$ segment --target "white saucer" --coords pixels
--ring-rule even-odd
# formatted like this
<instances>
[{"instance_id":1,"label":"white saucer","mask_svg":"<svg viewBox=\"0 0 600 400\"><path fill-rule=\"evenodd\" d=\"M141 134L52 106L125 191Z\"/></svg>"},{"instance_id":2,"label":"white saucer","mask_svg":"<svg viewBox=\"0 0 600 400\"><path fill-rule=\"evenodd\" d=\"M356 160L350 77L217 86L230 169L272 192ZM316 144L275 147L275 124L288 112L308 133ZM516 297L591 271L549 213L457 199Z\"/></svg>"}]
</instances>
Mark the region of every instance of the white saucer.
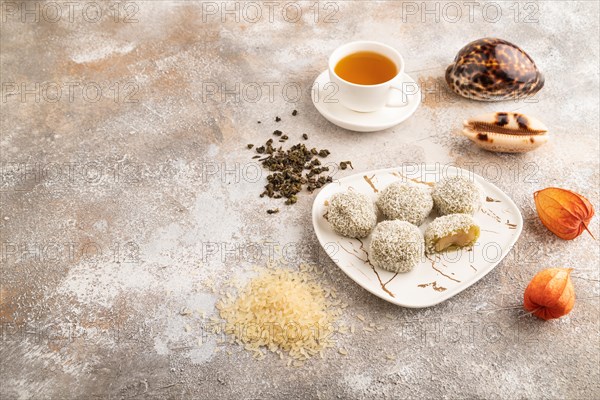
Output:
<instances>
[{"instance_id":1,"label":"white saucer","mask_svg":"<svg viewBox=\"0 0 600 400\"><path fill-rule=\"evenodd\" d=\"M403 107L385 107L374 112L364 113L353 111L343 106L335 99L336 93L336 88L334 84L330 82L328 70L326 70L318 76L313 85L311 92L312 102L321 115L334 124L343 128L354 131L363 132L370 132L383 130L394 126L408 119L417 109L421 101L421 91L416 82L407 74L403 74L403 83L410 85L414 84L418 90L413 94L405 94L405 100L408 104ZM403 95L397 91L391 90L391 102L401 102Z\"/></svg>"}]
</instances>

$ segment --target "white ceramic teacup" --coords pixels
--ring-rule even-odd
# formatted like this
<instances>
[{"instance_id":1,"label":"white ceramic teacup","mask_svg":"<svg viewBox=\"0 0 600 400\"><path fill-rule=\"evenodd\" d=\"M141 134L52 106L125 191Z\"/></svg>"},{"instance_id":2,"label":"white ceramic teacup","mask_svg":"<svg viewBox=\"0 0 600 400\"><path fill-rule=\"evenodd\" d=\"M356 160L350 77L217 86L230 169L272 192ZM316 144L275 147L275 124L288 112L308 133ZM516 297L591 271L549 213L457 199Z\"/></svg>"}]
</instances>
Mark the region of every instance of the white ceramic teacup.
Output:
<instances>
[{"instance_id":1,"label":"white ceramic teacup","mask_svg":"<svg viewBox=\"0 0 600 400\"><path fill-rule=\"evenodd\" d=\"M385 107L402 107L406 105L406 102L394 104L390 99L391 90L397 90L403 93L402 83L401 79L404 71L404 61L400 53L393 48L382 43L371 41L357 41L348 43L339 47L333 52L329 58L329 72L330 80L338 87L337 98L341 104L352 110L360 112L372 112ZM356 84L345 80L339 77L335 72L335 67L341 59L351 54L363 51L368 51L377 53L386 57L394 62L398 71L395 77L388 81L379 84L369 85Z\"/></svg>"}]
</instances>

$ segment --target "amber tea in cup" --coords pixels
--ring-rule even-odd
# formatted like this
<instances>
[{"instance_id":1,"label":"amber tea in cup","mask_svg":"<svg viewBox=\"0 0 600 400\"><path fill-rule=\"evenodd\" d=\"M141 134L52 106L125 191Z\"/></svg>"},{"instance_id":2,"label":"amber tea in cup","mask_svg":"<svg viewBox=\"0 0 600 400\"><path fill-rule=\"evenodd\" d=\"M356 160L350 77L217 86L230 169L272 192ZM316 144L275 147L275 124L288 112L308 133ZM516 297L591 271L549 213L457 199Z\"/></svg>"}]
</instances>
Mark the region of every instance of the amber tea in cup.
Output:
<instances>
[{"instance_id":1,"label":"amber tea in cup","mask_svg":"<svg viewBox=\"0 0 600 400\"><path fill-rule=\"evenodd\" d=\"M355 41L343 45L334 50L328 61L328 68L329 78L337 90L335 101L339 101L342 105L353 111L362 112L374 112L385 107L403 107L407 105L403 82L404 62L399 52L390 46L382 43L371 41ZM402 92L403 100L399 102L392 100L391 90Z\"/></svg>"},{"instance_id":2,"label":"amber tea in cup","mask_svg":"<svg viewBox=\"0 0 600 400\"><path fill-rule=\"evenodd\" d=\"M334 69L335 73L342 79L348 82L361 85L377 85L391 80L398 75L398 69L396 65L392 60L385 56L376 52L370 51L358 51L342 58L336 65Z\"/></svg>"}]
</instances>

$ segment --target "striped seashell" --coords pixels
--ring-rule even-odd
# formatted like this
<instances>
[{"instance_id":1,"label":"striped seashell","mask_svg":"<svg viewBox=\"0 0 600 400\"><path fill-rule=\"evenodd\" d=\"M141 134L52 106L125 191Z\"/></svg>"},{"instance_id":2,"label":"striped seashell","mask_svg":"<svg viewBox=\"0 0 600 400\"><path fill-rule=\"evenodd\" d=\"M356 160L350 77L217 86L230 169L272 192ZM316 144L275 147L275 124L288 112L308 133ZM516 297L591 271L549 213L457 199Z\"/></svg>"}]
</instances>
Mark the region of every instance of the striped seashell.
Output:
<instances>
[{"instance_id":1,"label":"striped seashell","mask_svg":"<svg viewBox=\"0 0 600 400\"><path fill-rule=\"evenodd\" d=\"M467 137L478 146L486 150L494 152L519 153L527 152L535 149L548 141L548 135L546 126L536 118L526 116L518 113L502 112L497 112L478 116L464 121L462 135Z\"/></svg>"},{"instance_id":2,"label":"striped seashell","mask_svg":"<svg viewBox=\"0 0 600 400\"><path fill-rule=\"evenodd\" d=\"M483 38L468 44L460 50L454 61L446 70L445 78L450 88L459 95L468 98L481 101L491 101L514 100L533 96L543 88L545 80L532 58L523 50L514 44L498 38Z\"/></svg>"}]
</instances>

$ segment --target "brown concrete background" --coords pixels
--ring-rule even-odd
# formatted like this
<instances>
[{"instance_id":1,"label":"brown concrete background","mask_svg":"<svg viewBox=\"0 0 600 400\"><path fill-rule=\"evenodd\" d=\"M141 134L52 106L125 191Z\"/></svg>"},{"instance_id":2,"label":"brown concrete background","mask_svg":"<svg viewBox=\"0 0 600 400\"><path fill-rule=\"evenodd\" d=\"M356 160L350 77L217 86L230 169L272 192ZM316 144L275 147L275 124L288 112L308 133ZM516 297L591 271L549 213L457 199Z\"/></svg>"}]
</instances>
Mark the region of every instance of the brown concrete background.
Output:
<instances>
[{"instance_id":1,"label":"brown concrete background","mask_svg":"<svg viewBox=\"0 0 600 400\"><path fill-rule=\"evenodd\" d=\"M586 234L570 243L557 239L536 218L532 192L548 186L560 186L581 193L599 206L598 54L598 2L477 2L471 11L462 3L428 3L429 15L421 2L303 2L271 5L255 2L262 15L259 21L245 3L226 3L229 10L239 7L239 21L218 2L181 1L85 2L1 2L1 124L2 190L0 199L2 258L0 297L0 391L3 399L184 398L564 398L599 398L599 246ZM517 246L495 270L471 288L438 306L422 310L400 309L369 294L347 278L320 250L309 220L313 195L303 193L294 207L258 198L266 173L257 176L246 143L263 143L277 127L289 135L291 145L307 132L310 145L332 150L331 161L352 160L356 171L394 166L406 162L441 162L471 168L510 194L520 208L526 223ZM233 277L242 281L251 275L251 265L267 263L271 249L278 258L284 253L292 269L301 261L319 264L326 272L326 281L348 305L342 323L356 326L356 332L336 339L350 354L329 352L325 360L313 359L300 368L289 368L274 355L258 362L238 346L224 345L202 328L222 290ZM327 55L340 44L358 39L380 40L397 48L405 56L407 73L421 81L425 100L412 119L390 130L367 134L351 133L329 124L314 110L308 93L313 80L326 66ZM520 44L536 61L546 76L546 86L533 100L492 104L467 101L447 93L442 73L463 44L490 35ZM551 142L538 151L520 156L484 153L457 135L463 119L488 111L519 111L539 117L550 127ZM551 323L522 315L522 293L530 278L541 268L571 266L578 300L571 315ZM372 322L383 329L372 334L361 329ZM281 213L267 217L265 209L279 206ZM259 246L260 258L245 254ZM590 228L599 237L597 217ZM296 6L302 10L301 18L294 22ZM336 171L337 178L353 171ZM256 86L263 90L255 102Z\"/></svg>"}]
</instances>

